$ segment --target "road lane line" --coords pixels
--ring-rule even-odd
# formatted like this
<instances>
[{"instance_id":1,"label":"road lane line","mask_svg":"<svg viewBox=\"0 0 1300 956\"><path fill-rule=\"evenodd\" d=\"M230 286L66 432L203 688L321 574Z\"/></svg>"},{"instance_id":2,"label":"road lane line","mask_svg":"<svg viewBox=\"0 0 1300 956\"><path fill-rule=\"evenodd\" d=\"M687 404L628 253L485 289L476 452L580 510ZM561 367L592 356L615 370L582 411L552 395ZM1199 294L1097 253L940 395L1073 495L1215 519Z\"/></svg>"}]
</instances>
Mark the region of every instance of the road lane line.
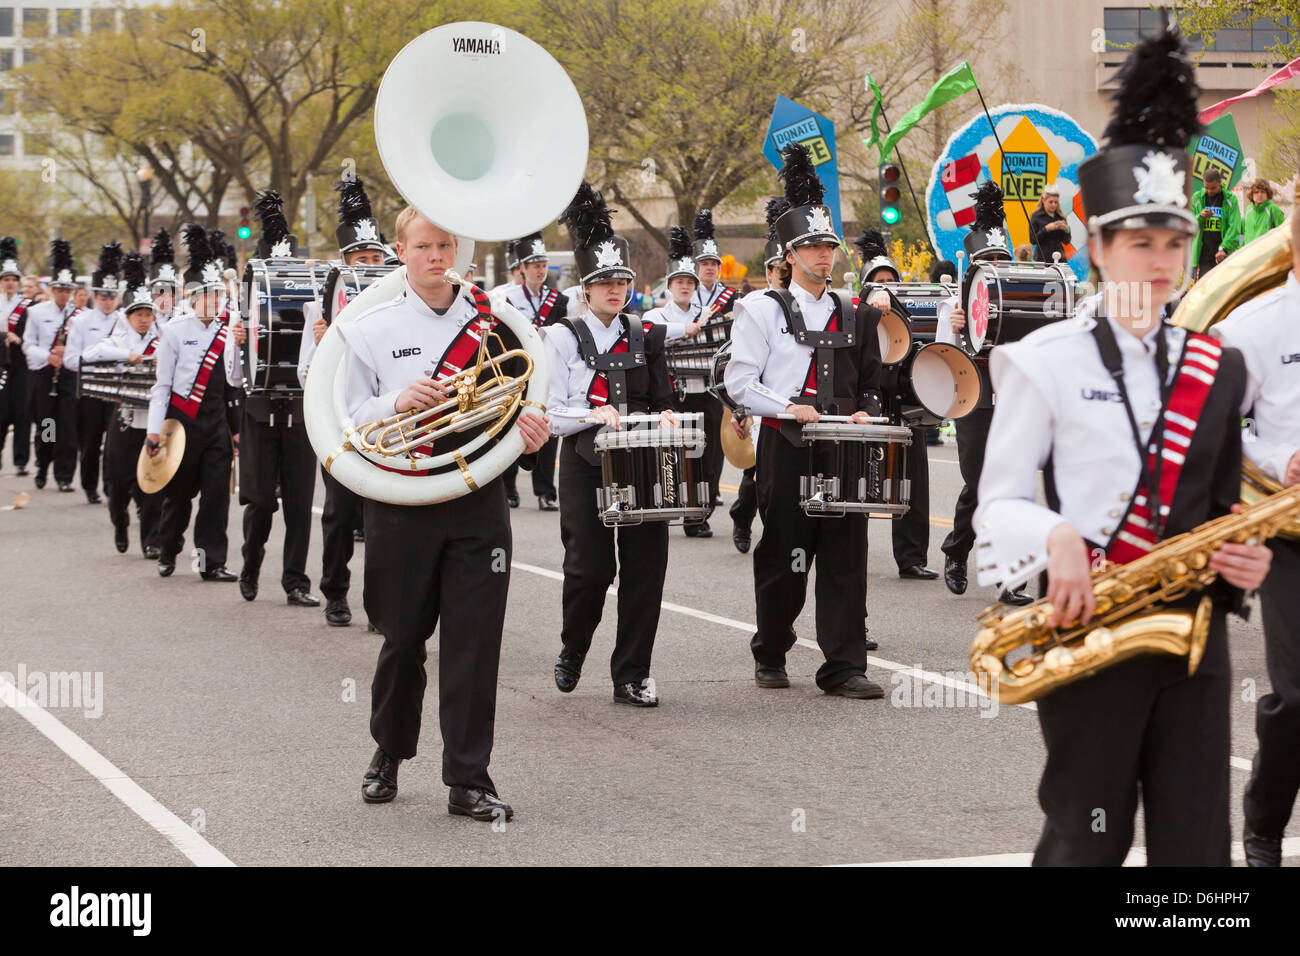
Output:
<instances>
[{"instance_id":1,"label":"road lane line","mask_svg":"<svg viewBox=\"0 0 1300 956\"><path fill-rule=\"evenodd\" d=\"M119 799L125 805L166 839L197 866L236 866L229 859L80 737L46 710L35 703L9 680L0 678L0 703L15 711Z\"/></svg>"}]
</instances>

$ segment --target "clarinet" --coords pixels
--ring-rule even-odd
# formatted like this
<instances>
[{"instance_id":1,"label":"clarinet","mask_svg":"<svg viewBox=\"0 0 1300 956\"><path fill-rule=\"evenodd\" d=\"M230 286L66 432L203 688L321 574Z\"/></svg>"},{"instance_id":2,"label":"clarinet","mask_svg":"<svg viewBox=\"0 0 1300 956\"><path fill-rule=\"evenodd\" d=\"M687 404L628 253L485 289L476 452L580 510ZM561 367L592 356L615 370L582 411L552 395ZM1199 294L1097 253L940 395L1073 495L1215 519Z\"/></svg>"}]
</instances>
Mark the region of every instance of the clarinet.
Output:
<instances>
[{"instance_id":1,"label":"clarinet","mask_svg":"<svg viewBox=\"0 0 1300 956\"><path fill-rule=\"evenodd\" d=\"M66 346L69 323L84 309L78 309L66 317L60 329L56 334L52 347ZM58 386L62 365L55 368L48 397L55 398L58 394Z\"/></svg>"}]
</instances>

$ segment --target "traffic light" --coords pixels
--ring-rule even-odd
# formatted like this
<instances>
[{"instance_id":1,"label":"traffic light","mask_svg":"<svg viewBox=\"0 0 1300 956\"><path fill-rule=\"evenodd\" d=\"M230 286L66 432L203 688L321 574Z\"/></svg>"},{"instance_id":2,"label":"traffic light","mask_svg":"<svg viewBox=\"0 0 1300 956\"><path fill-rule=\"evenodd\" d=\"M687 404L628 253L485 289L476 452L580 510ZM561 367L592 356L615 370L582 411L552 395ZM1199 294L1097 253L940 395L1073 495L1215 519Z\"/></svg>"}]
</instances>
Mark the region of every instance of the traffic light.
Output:
<instances>
[{"instance_id":1,"label":"traffic light","mask_svg":"<svg viewBox=\"0 0 1300 956\"><path fill-rule=\"evenodd\" d=\"M251 230L249 218L250 208L246 206L240 208L239 212L240 216L240 223L237 232L238 239L246 240L251 237Z\"/></svg>"},{"instance_id":2,"label":"traffic light","mask_svg":"<svg viewBox=\"0 0 1300 956\"><path fill-rule=\"evenodd\" d=\"M883 225L890 226L897 224L901 218L901 208L900 204L901 192L899 182L901 175L901 169L899 165L892 163L882 163L879 168L879 195L880 219Z\"/></svg>"}]
</instances>

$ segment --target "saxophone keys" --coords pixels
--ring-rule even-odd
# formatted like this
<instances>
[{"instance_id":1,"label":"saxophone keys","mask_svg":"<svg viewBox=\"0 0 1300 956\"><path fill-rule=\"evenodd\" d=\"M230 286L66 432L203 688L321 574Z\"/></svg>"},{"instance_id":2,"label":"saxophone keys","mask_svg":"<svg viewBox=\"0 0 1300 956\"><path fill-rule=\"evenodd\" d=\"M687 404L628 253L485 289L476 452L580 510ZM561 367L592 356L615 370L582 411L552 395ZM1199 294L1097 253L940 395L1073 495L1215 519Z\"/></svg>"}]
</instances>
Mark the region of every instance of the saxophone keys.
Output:
<instances>
[{"instance_id":1,"label":"saxophone keys","mask_svg":"<svg viewBox=\"0 0 1300 956\"><path fill-rule=\"evenodd\" d=\"M1044 655L1044 666L1050 670L1059 673L1067 670L1075 664L1075 658L1072 652L1066 647L1057 646L1051 649Z\"/></svg>"},{"instance_id":2,"label":"saxophone keys","mask_svg":"<svg viewBox=\"0 0 1300 956\"><path fill-rule=\"evenodd\" d=\"M1113 654L1115 641L1113 633L1109 628L1099 627L1090 632L1084 639L1084 646L1092 655L1100 657L1108 657Z\"/></svg>"}]
</instances>

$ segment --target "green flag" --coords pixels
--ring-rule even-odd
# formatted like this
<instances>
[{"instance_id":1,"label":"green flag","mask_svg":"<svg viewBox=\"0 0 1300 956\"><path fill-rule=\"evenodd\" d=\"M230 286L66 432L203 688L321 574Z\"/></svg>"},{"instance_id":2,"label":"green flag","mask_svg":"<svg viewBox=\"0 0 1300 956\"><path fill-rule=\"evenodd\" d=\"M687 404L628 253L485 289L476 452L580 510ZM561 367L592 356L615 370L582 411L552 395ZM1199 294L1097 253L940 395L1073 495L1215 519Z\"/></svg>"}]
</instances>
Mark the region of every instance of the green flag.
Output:
<instances>
[{"instance_id":1,"label":"green flag","mask_svg":"<svg viewBox=\"0 0 1300 956\"><path fill-rule=\"evenodd\" d=\"M890 155L898 142L922 119L932 111L950 102L966 92L976 89L977 85L968 61L964 62L949 72L936 83L922 102L907 112L887 137L881 147L882 160Z\"/></svg>"},{"instance_id":2,"label":"green flag","mask_svg":"<svg viewBox=\"0 0 1300 956\"><path fill-rule=\"evenodd\" d=\"M866 78L868 87L874 97L873 106L870 118L871 138L865 142L868 147L877 146L880 141L880 135L878 127L878 119L882 112L882 93L872 77L869 73Z\"/></svg>"}]
</instances>

